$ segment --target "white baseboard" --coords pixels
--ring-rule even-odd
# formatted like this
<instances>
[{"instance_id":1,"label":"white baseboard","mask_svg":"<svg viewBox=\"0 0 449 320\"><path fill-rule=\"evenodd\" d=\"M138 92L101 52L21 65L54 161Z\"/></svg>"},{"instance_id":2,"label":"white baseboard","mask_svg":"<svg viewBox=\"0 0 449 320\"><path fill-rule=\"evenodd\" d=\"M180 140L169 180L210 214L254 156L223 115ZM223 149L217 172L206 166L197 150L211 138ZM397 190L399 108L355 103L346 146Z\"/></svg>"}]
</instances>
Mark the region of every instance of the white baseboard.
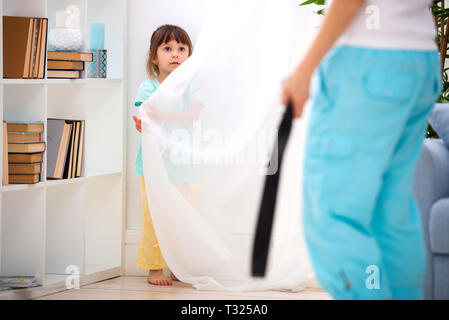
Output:
<instances>
[{"instance_id":1,"label":"white baseboard","mask_svg":"<svg viewBox=\"0 0 449 320\"><path fill-rule=\"evenodd\" d=\"M148 274L148 270L142 269L136 266L137 259L140 243L142 230L130 229L126 230L125 251L125 275L134 276L145 276Z\"/></svg>"},{"instance_id":2,"label":"white baseboard","mask_svg":"<svg viewBox=\"0 0 449 320\"><path fill-rule=\"evenodd\" d=\"M128 244L135 244L139 245L140 243L141 238L142 230L138 229L129 229L127 230L126 231L126 238L125 243Z\"/></svg>"}]
</instances>

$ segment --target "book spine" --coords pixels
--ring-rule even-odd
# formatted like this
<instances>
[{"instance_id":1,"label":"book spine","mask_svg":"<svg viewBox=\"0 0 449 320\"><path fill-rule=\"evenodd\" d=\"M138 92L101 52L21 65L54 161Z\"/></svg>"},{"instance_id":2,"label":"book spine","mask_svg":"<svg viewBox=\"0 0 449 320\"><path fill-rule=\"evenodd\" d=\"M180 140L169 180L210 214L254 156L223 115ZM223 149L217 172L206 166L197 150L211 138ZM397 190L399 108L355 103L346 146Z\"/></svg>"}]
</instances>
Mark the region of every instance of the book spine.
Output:
<instances>
[{"instance_id":1,"label":"book spine","mask_svg":"<svg viewBox=\"0 0 449 320\"><path fill-rule=\"evenodd\" d=\"M83 159L84 139L85 124L85 120L81 120L81 129L79 143L78 159L77 164L76 177L80 177L81 175Z\"/></svg>"},{"instance_id":2,"label":"book spine","mask_svg":"<svg viewBox=\"0 0 449 320\"><path fill-rule=\"evenodd\" d=\"M42 43L43 47L41 49L41 56L42 54L41 63L41 68L39 74L39 78L44 79L46 75L47 52L47 44L48 24L48 18L44 18L43 21L43 38Z\"/></svg>"},{"instance_id":3,"label":"book spine","mask_svg":"<svg viewBox=\"0 0 449 320\"><path fill-rule=\"evenodd\" d=\"M37 44L36 46L35 63L33 75L33 78L38 78L39 74L40 62L41 46L42 46L41 42L42 32L42 19L37 19L38 21L37 36L36 40Z\"/></svg>"},{"instance_id":4,"label":"book spine","mask_svg":"<svg viewBox=\"0 0 449 320\"><path fill-rule=\"evenodd\" d=\"M38 32L38 19L33 19L33 23L32 40L31 52L30 61L30 66L29 71L28 78L33 78L35 63L36 56L36 52L37 42L36 44L37 37L36 32Z\"/></svg>"},{"instance_id":5,"label":"book spine","mask_svg":"<svg viewBox=\"0 0 449 320\"><path fill-rule=\"evenodd\" d=\"M29 71L31 59L32 49L32 38L34 22L34 19L30 19L29 22L29 28L25 56L25 60L23 74L23 78L28 78L29 76Z\"/></svg>"},{"instance_id":6,"label":"book spine","mask_svg":"<svg viewBox=\"0 0 449 320\"><path fill-rule=\"evenodd\" d=\"M6 121L3 121L3 128L2 126L3 132L3 153L2 162L3 160L2 169L3 167L2 185L8 185L9 183L8 161L8 148L7 129L7 125Z\"/></svg>"}]
</instances>

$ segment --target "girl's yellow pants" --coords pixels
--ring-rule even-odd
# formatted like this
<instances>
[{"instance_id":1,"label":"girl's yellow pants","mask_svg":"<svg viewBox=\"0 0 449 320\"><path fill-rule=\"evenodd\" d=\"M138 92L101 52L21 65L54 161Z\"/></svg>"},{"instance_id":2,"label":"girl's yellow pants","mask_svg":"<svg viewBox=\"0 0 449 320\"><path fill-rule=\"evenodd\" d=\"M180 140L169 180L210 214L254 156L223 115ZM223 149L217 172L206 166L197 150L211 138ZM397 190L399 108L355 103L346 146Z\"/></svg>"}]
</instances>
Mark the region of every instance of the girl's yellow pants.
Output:
<instances>
[{"instance_id":1,"label":"girl's yellow pants","mask_svg":"<svg viewBox=\"0 0 449 320\"><path fill-rule=\"evenodd\" d=\"M156 270L168 267L162 255L154 229L149 209L147 197L144 177L140 176L140 184L142 203L143 223L142 234L136 267L151 270ZM199 185L199 181L193 181L187 183L177 184L173 184L183 196L194 206L197 204L197 197Z\"/></svg>"},{"instance_id":2,"label":"girl's yellow pants","mask_svg":"<svg viewBox=\"0 0 449 320\"><path fill-rule=\"evenodd\" d=\"M143 175L140 178L140 184L142 203L143 223L142 230L142 234L138 256L137 263L137 267L144 269L152 270L156 270L166 268L167 264L164 259L162 255L154 229L148 205L147 195L146 194L145 181Z\"/></svg>"}]
</instances>

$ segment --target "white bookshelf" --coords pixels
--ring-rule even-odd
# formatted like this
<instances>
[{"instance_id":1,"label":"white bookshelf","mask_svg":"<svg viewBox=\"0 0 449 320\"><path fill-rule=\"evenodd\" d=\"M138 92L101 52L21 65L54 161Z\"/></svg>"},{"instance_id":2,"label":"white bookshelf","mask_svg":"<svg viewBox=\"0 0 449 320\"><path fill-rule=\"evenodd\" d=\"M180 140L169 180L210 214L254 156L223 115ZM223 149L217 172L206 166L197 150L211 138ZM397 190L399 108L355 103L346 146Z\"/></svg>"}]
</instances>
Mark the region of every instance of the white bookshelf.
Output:
<instances>
[{"instance_id":1,"label":"white bookshelf","mask_svg":"<svg viewBox=\"0 0 449 320\"><path fill-rule=\"evenodd\" d=\"M0 276L31 275L38 277L40 286L35 288L0 292L0 299L19 298L32 298L66 289L65 282L68 276L65 269L72 264L78 266L81 274L80 281L82 285L120 275L122 263L126 175L125 171L126 85L125 76L126 18L127 0L0 0L0 11L3 15L41 17L48 17L49 30L55 26L56 11L63 10L69 4L76 4L81 10L81 31L84 37L83 51L88 51L90 22L105 22L105 47L107 51L107 79L87 79L87 72L82 72L81 79L72 80L58 79L3 79L3 41L0 41L0 120L13 121L44 121L44 142L47 137L46 125L48 118L81 119L86 121L82 174L80 178L61 180L46 180L46 154L45 152L40 183L29 185L12 184L0 188ZM2 24L0 20L0 37L2 37ZM0 175L4 174L0 165ZM0 129L0 142L3 137Z\"/></svg>"}]
</instances>

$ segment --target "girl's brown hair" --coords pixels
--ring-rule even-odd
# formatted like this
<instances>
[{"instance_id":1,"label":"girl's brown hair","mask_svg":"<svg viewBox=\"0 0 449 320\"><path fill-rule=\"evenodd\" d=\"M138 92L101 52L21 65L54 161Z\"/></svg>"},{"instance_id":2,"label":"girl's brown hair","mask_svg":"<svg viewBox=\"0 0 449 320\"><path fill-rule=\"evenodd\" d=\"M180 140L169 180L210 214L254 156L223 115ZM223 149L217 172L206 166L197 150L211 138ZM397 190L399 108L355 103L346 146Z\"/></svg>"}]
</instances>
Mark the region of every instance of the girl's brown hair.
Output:
<instances>
[{"instance_id":1,"label":"girl's brown hair","mask_svg":"<svg viewBox=\"0 0 449 320\"><path fill-rule=\"evenodd\" d=\"M157 56L157 50L160 45L170 42L171 40L175 40L179 43L181 43L188 46L189 52L189 56L192 54L193 48L191 40L189 36L185 30L177 26L173 25L163 25L154 31L151 37L149 53L148 54L146 67L148 76L152 79L156 78L159 74L159 69L157 65L152 62Z\"/></svg>"}]
</instances>

